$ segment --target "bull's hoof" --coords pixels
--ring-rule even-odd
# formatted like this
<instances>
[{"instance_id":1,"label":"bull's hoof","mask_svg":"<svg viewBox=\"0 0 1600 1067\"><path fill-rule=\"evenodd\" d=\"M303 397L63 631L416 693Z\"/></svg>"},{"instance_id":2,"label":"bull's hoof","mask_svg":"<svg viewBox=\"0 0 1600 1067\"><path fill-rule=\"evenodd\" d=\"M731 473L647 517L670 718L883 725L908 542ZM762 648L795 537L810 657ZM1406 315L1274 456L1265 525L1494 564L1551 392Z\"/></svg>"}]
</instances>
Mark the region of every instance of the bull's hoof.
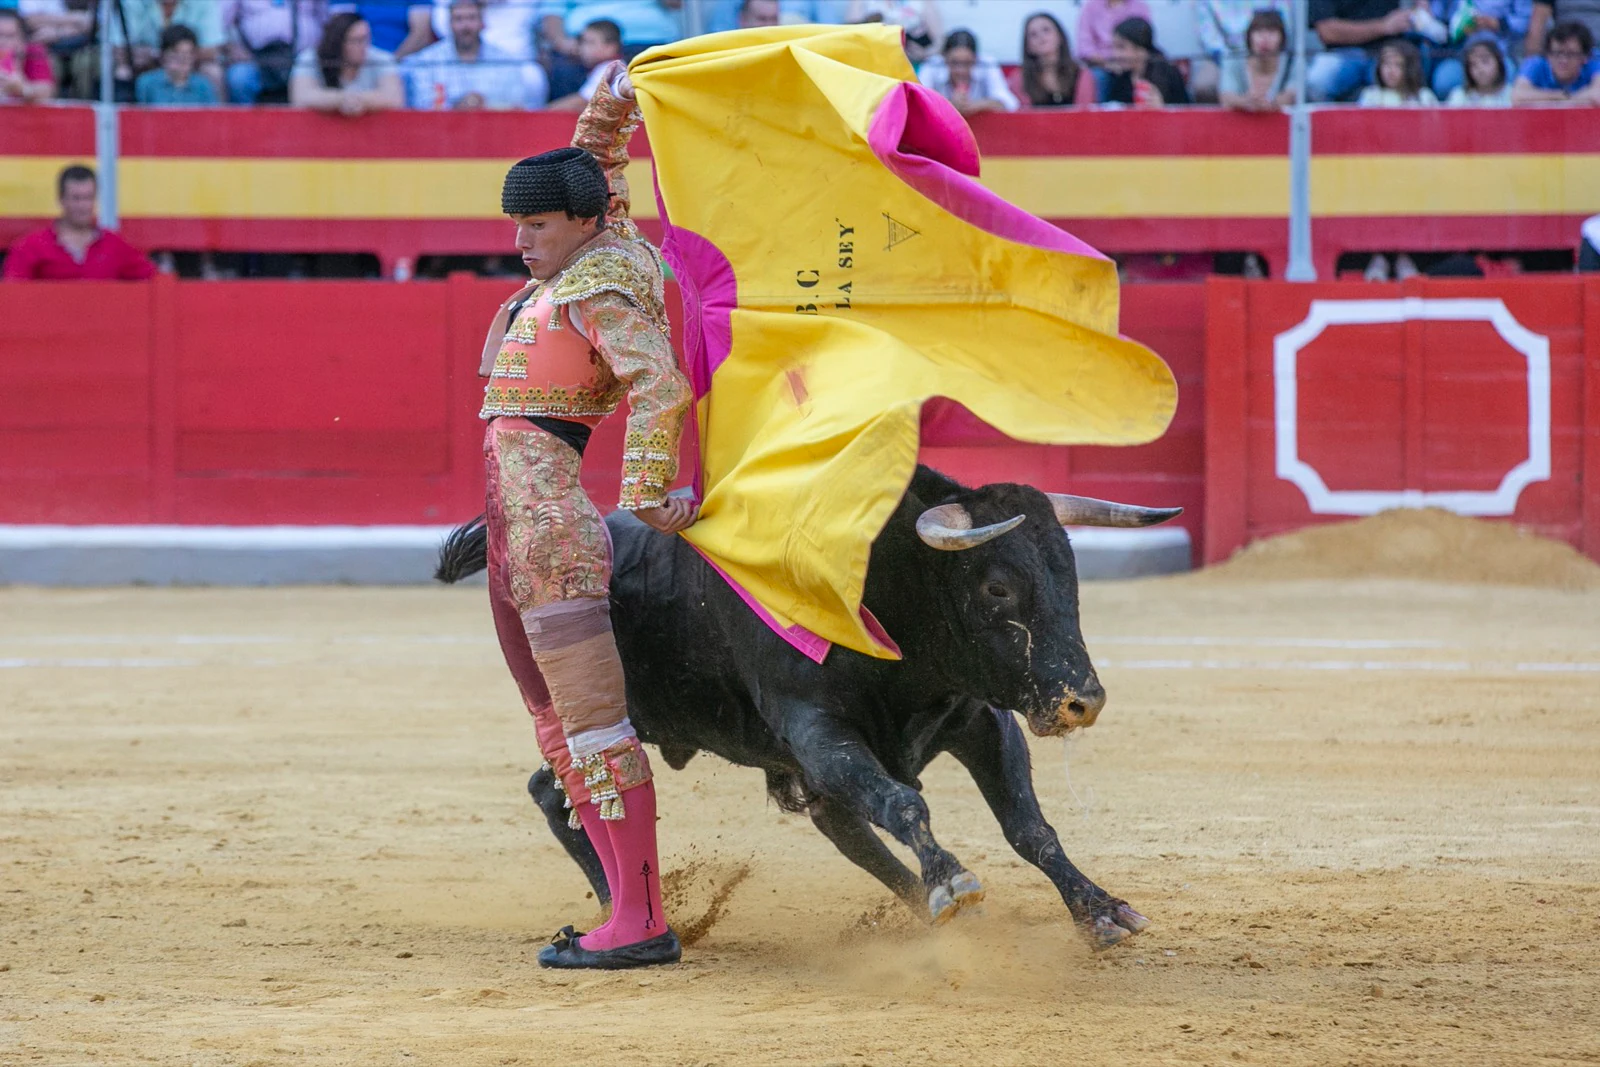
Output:
<instances>
[{"instance_id":1,"label":"bull's hoof","mask_svg":"<svg viewBox=\"0 0 1600 1067\"><path fill-rule=\"evenodd\" d=\"M986 893L976 876L967 871L962 871L945 883L935 887L929 894L928 903L931 921L935 925L941 925L949 921L962 911L974 908L981 903Z\"/></svg>"},{"instance_id":2,"label":"bull's hoof","mask_svg":"<svg viewBox=\"0 0 1600 1067\"><path fill-rule=\"evenodd\" d=\"M1094 950L1103 951L1123 942L1150 926L1150 920L1134 910L1125 901L1113 900L1082 924Z\"/></svg>"}]
</instances>

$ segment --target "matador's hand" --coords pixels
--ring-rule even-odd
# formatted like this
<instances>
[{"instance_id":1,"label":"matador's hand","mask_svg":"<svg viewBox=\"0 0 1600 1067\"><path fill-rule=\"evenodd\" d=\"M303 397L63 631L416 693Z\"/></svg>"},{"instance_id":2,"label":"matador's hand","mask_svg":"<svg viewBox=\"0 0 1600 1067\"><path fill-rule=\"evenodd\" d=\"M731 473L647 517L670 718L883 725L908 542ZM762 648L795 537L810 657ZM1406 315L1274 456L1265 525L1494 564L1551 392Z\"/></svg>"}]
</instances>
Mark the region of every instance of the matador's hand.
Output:
<instances>
[{"instance_id":1,"label":"matador's hand","mask_svg":"<svg viewBox=\"0 0 1600 1067\"><path fill-rule=\"evenodd\" d=\"M612 60L602 76L602 81L609 85L614 95L625 100L634 100L635 92L625 64L620 60Z\"/></svg>"},{"instance_id":2,"label":"matador's hand","mask_svg":"<svg viewBox=\"0 0 1600 1067\"><path fill-rule=\"evenodd\" d=\"M671 498L662 506L637 510L635 514L648 525L660 532L668 534L675 534L687 528L695 522L699 513L699 506L697 502L684 498Z\"/></svg>"}]
</instances>

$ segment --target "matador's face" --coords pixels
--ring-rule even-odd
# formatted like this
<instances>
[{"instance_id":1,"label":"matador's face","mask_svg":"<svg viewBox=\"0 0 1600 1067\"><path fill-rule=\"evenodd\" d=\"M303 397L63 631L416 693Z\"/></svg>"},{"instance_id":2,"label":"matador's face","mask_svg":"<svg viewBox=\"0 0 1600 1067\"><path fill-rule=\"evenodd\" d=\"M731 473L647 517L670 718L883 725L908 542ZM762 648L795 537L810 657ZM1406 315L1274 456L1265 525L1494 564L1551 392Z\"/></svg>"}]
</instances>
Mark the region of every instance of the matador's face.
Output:
<instances>
[{"instance_id":1,"label":"matador's face","mask_svg":"<svg viewBox=\"0 0 1600 1067\"><path fill-rule=\"evenodd\" d=\"M553 277L579 248L596 235L600 228L598 218L574 218L563 212L542 213L510 216L516 227L516 248L533 279L543 281Z\"/></svg>"}]
</instances>

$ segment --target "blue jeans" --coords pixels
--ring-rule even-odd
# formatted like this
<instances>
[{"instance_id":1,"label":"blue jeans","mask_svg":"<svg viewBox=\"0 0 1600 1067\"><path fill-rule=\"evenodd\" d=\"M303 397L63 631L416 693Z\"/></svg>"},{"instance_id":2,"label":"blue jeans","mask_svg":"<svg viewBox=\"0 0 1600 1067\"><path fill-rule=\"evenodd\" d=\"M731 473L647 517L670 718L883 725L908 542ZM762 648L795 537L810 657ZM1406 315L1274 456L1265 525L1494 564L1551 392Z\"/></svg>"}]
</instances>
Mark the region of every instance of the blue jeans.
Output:
<instances>
[{"instance_id":1,"label":"blue jeans","mask_svg":"<svg viewBox=\"0 0 1600 1067\"><path fill-rule=\"evenodd\" d=\"M1091 67L1090 71L1095 85L1096 97L1097 101L1105 101L1108 91L1110 80L1110 72L1101 67Z\"/></svg>"},{"instance_id":2,"label":"blue jeans","mask_svg":"<svg viewBox=\"0 0 1600 1067\"><path fill-rule=\"evenodd\" d=\"M1354 100L1362 88L1371 83L1374 61L1365 49L1358 48L1342 48L1314 54L1310 59L1306 74L1307 95L1312 102L1333 102Z\"/></svg>"}]
</instances>

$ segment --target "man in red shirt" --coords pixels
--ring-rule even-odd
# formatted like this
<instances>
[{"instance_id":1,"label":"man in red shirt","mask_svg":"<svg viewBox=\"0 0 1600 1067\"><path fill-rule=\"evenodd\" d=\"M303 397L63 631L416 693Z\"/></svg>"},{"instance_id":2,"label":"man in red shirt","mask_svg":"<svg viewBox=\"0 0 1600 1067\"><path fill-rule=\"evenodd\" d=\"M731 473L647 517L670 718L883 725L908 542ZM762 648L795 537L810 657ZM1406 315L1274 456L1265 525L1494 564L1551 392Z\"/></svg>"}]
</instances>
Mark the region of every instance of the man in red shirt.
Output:
<instances>
[{"instance_id":1,"label":"man in red shirt","mask_svg":"<svg viewBox=\"0 0 1600 1067\"><path fill-rule=\"evenodd\" d=\"M98 228L96 221L97 178L93 170L80 164L64 168L58 179L58 197L62 211L60 218L49 226L20 238L9 250L4 263L4 277L9 280L140 280L150 278L156 271L150 260L115 233Z\"/></svg>"}]
</instances>

